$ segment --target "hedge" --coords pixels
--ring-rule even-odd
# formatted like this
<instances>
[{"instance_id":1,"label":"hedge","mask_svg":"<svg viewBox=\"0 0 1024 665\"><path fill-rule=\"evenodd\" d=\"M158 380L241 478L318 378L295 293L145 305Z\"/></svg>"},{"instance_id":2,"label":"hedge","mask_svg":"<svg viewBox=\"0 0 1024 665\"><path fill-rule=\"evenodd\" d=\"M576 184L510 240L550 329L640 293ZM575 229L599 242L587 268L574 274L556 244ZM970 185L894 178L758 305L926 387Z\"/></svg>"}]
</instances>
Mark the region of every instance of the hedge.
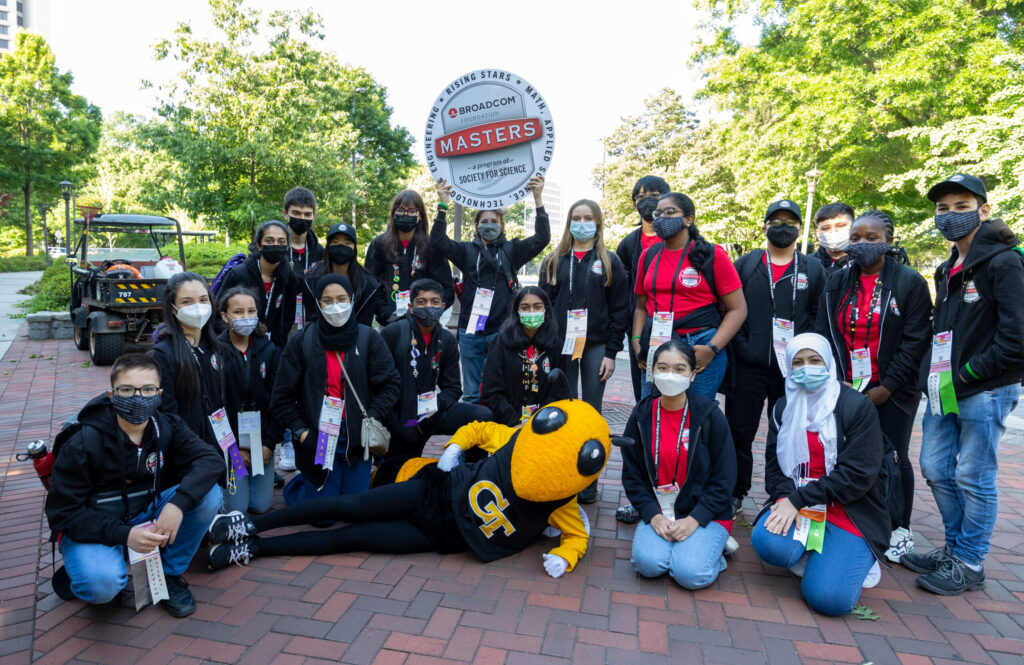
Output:
<instances>
[{"instance_id":1,"label":"hedge","mask_svg":"<svg viewBox=\"0 0 1024 665\"><path fill-rule=\"evenodd\" d=\"M18 306L30 312L51 311L69 311L71 300L70 268L61 260L54 262L50 267L46 268L40 280L25 288L23 292L34 293L33 297Z\"/></svg>"},{"instance_id":2,"label":"hedge","mask_svg":"<svg viewBox=\"0 0 1024 665\"><path fill-rule=\"evenodd\" d=\"M41 255L29 257L23 256L16 256L0 258L0 273L46 270L46 257ZM62 262L64 259L54 259L55 262L58 261Z\"/></svg>"}]
</instances>

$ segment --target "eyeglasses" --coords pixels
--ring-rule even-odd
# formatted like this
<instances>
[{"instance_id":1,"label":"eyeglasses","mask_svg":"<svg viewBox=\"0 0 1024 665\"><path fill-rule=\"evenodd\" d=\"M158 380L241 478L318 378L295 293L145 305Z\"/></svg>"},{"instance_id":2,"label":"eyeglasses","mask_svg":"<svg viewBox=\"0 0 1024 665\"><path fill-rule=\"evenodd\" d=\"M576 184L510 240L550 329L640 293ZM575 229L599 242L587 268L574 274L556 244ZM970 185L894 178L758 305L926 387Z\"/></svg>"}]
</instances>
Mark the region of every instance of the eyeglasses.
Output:
<instances>
[{"instance_id":1,"label":"eyeglasses","mask_svg":"<svg viewBox=\"0 0 1024 665\"><path fill-rule=\"evenodd\" d=\"M320 303L322 307L326 307L335 304L351 303L349 296L340 296L337 298L333 299L329 297L320 299Z\"/></svg>"},{"instance_id":2,"label":"eyeglasses","mask_svg":"<svg viewBox=\"0 0 1024 665\"><path fill-rule=\"evenodd\" d=\"M396 215L403 215L418 216L418 210L414 208L412 209L396 209L393 214Z\"/></svg>"},{"instance_id":3,"label":"eyeglasses","mask_svg":"<svg viewBox=\"0 0 1024 665\"><path fill-rule=\"evenodd\" d=\"M158 386L150 385L138 388L131 386L124 385L113 388L112 392L116 395L123 398L130 398L137 394L143 397L152 397L157 395L161 389Z\"/></svg>"},{"instance_id":4,"label":"eyeglasses","mask_svg":"<svg viewBox=\"0 0 1024 665\"><path fill-rule=\"evenodd\" d=\"M683 211L673 207L668 207L663 209L657 210L655 212L655 216L670 217L680 217L685 215Z\"/></svg>"}]
</instances>

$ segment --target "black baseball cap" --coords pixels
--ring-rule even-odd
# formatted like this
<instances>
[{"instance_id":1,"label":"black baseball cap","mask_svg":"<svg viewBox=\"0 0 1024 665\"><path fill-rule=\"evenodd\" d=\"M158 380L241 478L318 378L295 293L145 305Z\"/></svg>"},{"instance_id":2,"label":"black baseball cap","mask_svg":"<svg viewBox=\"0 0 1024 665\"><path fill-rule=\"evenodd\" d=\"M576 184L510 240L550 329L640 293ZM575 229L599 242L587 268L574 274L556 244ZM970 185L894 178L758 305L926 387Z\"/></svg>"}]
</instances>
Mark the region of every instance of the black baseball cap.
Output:
<instances>
[{"instance_id":1,"label":"black baseball cap","mask_svg":"<svg viewBox=\"0 0 1024 665\"><path fill-rule=\"evenodd\" d=\"M326 237L327 241L336 234L341 233L347 235L355 243L357 243L357 238L356 229L349 224L343 222L337 223L331 226Z\"/></svg>"},{"instance_id":2,"label":"black baseball cap","mask_svg":"<svg viewBox=\"0 0 1024 665\"><path fill-rule=\"evenodd\" d=\"M960 191L966 191L981 197L982 201L987 201L987 193L984 181L978 177L966 174L957 174L931 187L927 193L927 198L934 203L947 194Z\"/></svg>"},{"instance_id":3,"label":"black baseball cap","mask_svg":"<svg viewBox=\"0 0 1024 665\"><path fill-rule=\"evenodd\" d=\"M773 202L769 205L763 221L767 222L775 212L782 211L788 211L795 215L798 221L802 219L800 207L796 202L789 200L784 199Z\"/></svg>"}]
</instances>

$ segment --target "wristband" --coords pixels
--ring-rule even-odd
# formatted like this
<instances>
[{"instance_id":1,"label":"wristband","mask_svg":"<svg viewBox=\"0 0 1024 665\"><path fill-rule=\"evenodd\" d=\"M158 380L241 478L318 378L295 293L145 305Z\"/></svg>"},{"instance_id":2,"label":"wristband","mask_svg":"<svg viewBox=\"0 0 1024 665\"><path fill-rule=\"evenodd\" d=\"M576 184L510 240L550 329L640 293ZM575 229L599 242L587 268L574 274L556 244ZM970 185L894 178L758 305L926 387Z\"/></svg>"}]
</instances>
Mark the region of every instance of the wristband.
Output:
<instances>
[{"instance_id":1,"label":"wristband","mask_svg":"<svg viewBox=\"0 0 1024 665\"><path fill-rule=\"evenodd\" d=\"M443 202L438 201L438 207L445 210L446 211L450 211L450 209L448 205Z\"/></svg>"},{"instance_id":2,"label":"wristband","mask_svg":"<svg viewBox=\"0 0 1024 665\"><path fill-rule=\"evenodd\" d=\"M965 367L967 371L972 378L976 380L979 380L980 378L974 371L971 367L969 362L967 363L966 363Z\"/></svg>"},{"instance_id":3,"label":"wristband","mask_svg":"<svg viewBox=\"0 0 1024 665\"><path fill-rule=\"evenodd\" d=\"M722 351L713 343L709 341L706 345L711 348L717 357Z\"/></svg>"},{"instance_id":4,"label":"wristband","mask_svg":"<svg viewBox=\"0 0 1024 665\"><path fill-rule=\"evenodd\" d=\"M636 340L641 338L641 335L635 335L631 337L631 341Z\"/></svg>"}]
</instances>

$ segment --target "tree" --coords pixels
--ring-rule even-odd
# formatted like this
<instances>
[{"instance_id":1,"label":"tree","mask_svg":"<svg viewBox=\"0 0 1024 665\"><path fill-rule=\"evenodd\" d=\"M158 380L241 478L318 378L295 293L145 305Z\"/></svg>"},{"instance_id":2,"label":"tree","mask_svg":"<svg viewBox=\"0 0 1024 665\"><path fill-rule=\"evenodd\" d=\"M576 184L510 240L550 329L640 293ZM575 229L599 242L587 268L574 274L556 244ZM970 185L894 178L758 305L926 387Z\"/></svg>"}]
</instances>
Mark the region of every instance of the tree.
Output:
<instances>
[{"instance_id":1,"label":"tree","mask_svg":"<svg viewBox=\"0 0 1024 665\"><path fill-rule=\"evenodd\" d=\"M350 219L353 200L358 205L357 224L363 241L381 229L389 202L412 164L411 137L405 129L391 126L386 92L364 69L341 66L333 55L316 49L313 44L323 39L321 18L311 12L273 11L267 15L244 6L243 0L209 0L214 26L222 33L219 40L198 39L187 24L179 24L172 37L156 45L157 60L173 59L183 64L179 77L160 88L162 98L157 112L165 121L150 134L154 144L183 164L172 180L172 189L180 204L194 216L204 214L237 237L248 234L258 222L279 216L285 191L296 185L307 186L318 195L318 218L323 224Z\"/></svg>"},{"instance_id":2,"label":"tree","mask_svg":"<svg viewBox=\"0 0 1024 665\"><path fill-rule=\"evenodd\" d=\"M43 37L23 31L18 33L14 52L0 58L0 155L0 190L19 189L23 196L26 239L26 255L33 255L33 233L31 211L32 194L38 191L55 195L59 183L78 165L87 160L95 150L99 140L101 117L100 110L82 97L71 92L72 74L58 72L53 54Z\"/></svg>"}]
</instances>

